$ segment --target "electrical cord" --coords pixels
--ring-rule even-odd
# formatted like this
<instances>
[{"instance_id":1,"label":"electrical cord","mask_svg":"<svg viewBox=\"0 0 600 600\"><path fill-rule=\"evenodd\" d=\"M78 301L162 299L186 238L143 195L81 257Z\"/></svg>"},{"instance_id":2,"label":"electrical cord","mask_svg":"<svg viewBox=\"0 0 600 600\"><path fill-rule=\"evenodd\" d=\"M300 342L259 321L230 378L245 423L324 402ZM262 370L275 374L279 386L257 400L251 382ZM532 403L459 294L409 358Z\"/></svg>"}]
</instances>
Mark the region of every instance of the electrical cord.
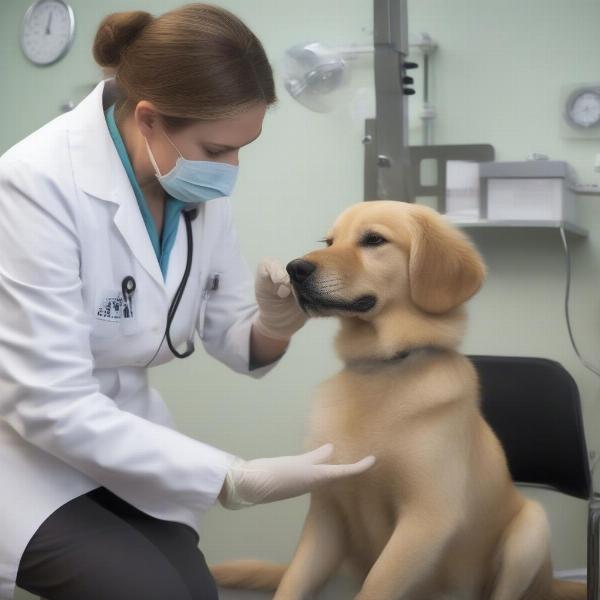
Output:
<instances>
[{"instance_id":1,"label":"electrical cord","mask_svg":"<svg viewBox=\"0 0 600 600\"><path fill-rule=\"evenodd\" d=\"M588 369L600 377L600 372L583 358L576 344L573 334L570 320L569 301L570 297L571 277L571 256L564 228L561 225L560 230L565 255L566 267L566 282L564 308L568 332L574 350L581 363Z\"/></svg>"}]
</instances>

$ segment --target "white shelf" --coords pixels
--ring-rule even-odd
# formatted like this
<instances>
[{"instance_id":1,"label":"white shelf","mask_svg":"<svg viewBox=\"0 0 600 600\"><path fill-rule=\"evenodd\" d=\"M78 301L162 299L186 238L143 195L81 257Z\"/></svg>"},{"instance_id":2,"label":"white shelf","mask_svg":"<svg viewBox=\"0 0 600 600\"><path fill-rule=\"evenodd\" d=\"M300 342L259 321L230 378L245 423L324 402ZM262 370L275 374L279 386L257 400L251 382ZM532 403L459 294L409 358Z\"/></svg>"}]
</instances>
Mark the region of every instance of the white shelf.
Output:
<instances>
[{"instance_id":1,"label":"white shelf","mask_svg":"<svg viewBox=\"0 0 600 600\"><path fill-rule=\"evenodd\" d=\"M480 220L460 218L444 215L448 221L460 227L471 228L481 228L485 227L504 228L557 228L564 227L565 231L585 237L588 235L588 231L584 228L569 222L563 221L555 221L513 220Z\"/></svg>"}]
</instances>

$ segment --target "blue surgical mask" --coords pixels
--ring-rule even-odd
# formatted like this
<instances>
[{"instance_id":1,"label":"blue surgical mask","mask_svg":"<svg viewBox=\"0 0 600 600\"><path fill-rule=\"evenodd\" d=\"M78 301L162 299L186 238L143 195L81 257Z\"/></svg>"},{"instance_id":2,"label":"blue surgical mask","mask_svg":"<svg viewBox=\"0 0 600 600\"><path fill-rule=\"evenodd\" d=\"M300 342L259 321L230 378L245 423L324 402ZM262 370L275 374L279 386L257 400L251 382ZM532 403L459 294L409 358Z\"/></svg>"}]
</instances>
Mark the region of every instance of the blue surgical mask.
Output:
<instances>
[{"instance_id":1,"label":"blue surgical mask","mask_svg":"<svg viewBox=\"0 0 600 600\"><path fill-rule=\"evenodd\" d=\"M145 141L149 156L155 170L158 181L168 194L181 201L191 203L199 203L230 195L234 187L238 171L238 166L220 162L185 159L165 132L167 138L179 155L174 166L168 173L161 175L156 162L146 138Z\"/></svg>"}]
</instances>

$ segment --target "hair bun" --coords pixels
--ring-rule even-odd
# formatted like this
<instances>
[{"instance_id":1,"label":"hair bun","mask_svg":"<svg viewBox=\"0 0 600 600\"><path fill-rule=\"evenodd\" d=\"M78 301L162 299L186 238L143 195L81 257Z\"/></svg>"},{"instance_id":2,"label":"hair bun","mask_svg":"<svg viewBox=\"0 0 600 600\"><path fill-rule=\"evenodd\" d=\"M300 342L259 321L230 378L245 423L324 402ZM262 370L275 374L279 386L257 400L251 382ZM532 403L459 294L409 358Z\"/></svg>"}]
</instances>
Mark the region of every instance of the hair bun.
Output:
<instances>
[{"instance_id":1,"label":"hair bun","mask_svg":"<svg viewBox=\"0 0 600 600\"><path fill-rule=\"evenodd\" d=\"M103 19L98 28L93 45L93 54L96 61L101 67L116 67L120 64L123 51L134 41L145 27L154 20L153 16L145 11L129 11L109 14Z\"/></svg>"}]
</instances>

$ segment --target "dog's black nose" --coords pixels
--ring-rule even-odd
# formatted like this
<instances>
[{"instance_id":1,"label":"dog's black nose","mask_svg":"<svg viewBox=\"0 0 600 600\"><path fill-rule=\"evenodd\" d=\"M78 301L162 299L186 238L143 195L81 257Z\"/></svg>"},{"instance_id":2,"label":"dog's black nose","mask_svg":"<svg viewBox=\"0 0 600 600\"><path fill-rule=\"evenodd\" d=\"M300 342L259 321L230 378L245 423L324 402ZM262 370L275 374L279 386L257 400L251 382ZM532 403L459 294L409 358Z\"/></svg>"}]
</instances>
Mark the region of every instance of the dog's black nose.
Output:
<instances>
[{"instance_id":1,"label":"dog's black nose","mask_svg":"<svg viewBox=\"0 0 600 600\"><path fill-rule=\"evenodd\" d=\"M292 281L298 283L302 283L316 270L316 265L303 259L295 259L287 264L286 269Z\"/></svg>"}]
</instances>

